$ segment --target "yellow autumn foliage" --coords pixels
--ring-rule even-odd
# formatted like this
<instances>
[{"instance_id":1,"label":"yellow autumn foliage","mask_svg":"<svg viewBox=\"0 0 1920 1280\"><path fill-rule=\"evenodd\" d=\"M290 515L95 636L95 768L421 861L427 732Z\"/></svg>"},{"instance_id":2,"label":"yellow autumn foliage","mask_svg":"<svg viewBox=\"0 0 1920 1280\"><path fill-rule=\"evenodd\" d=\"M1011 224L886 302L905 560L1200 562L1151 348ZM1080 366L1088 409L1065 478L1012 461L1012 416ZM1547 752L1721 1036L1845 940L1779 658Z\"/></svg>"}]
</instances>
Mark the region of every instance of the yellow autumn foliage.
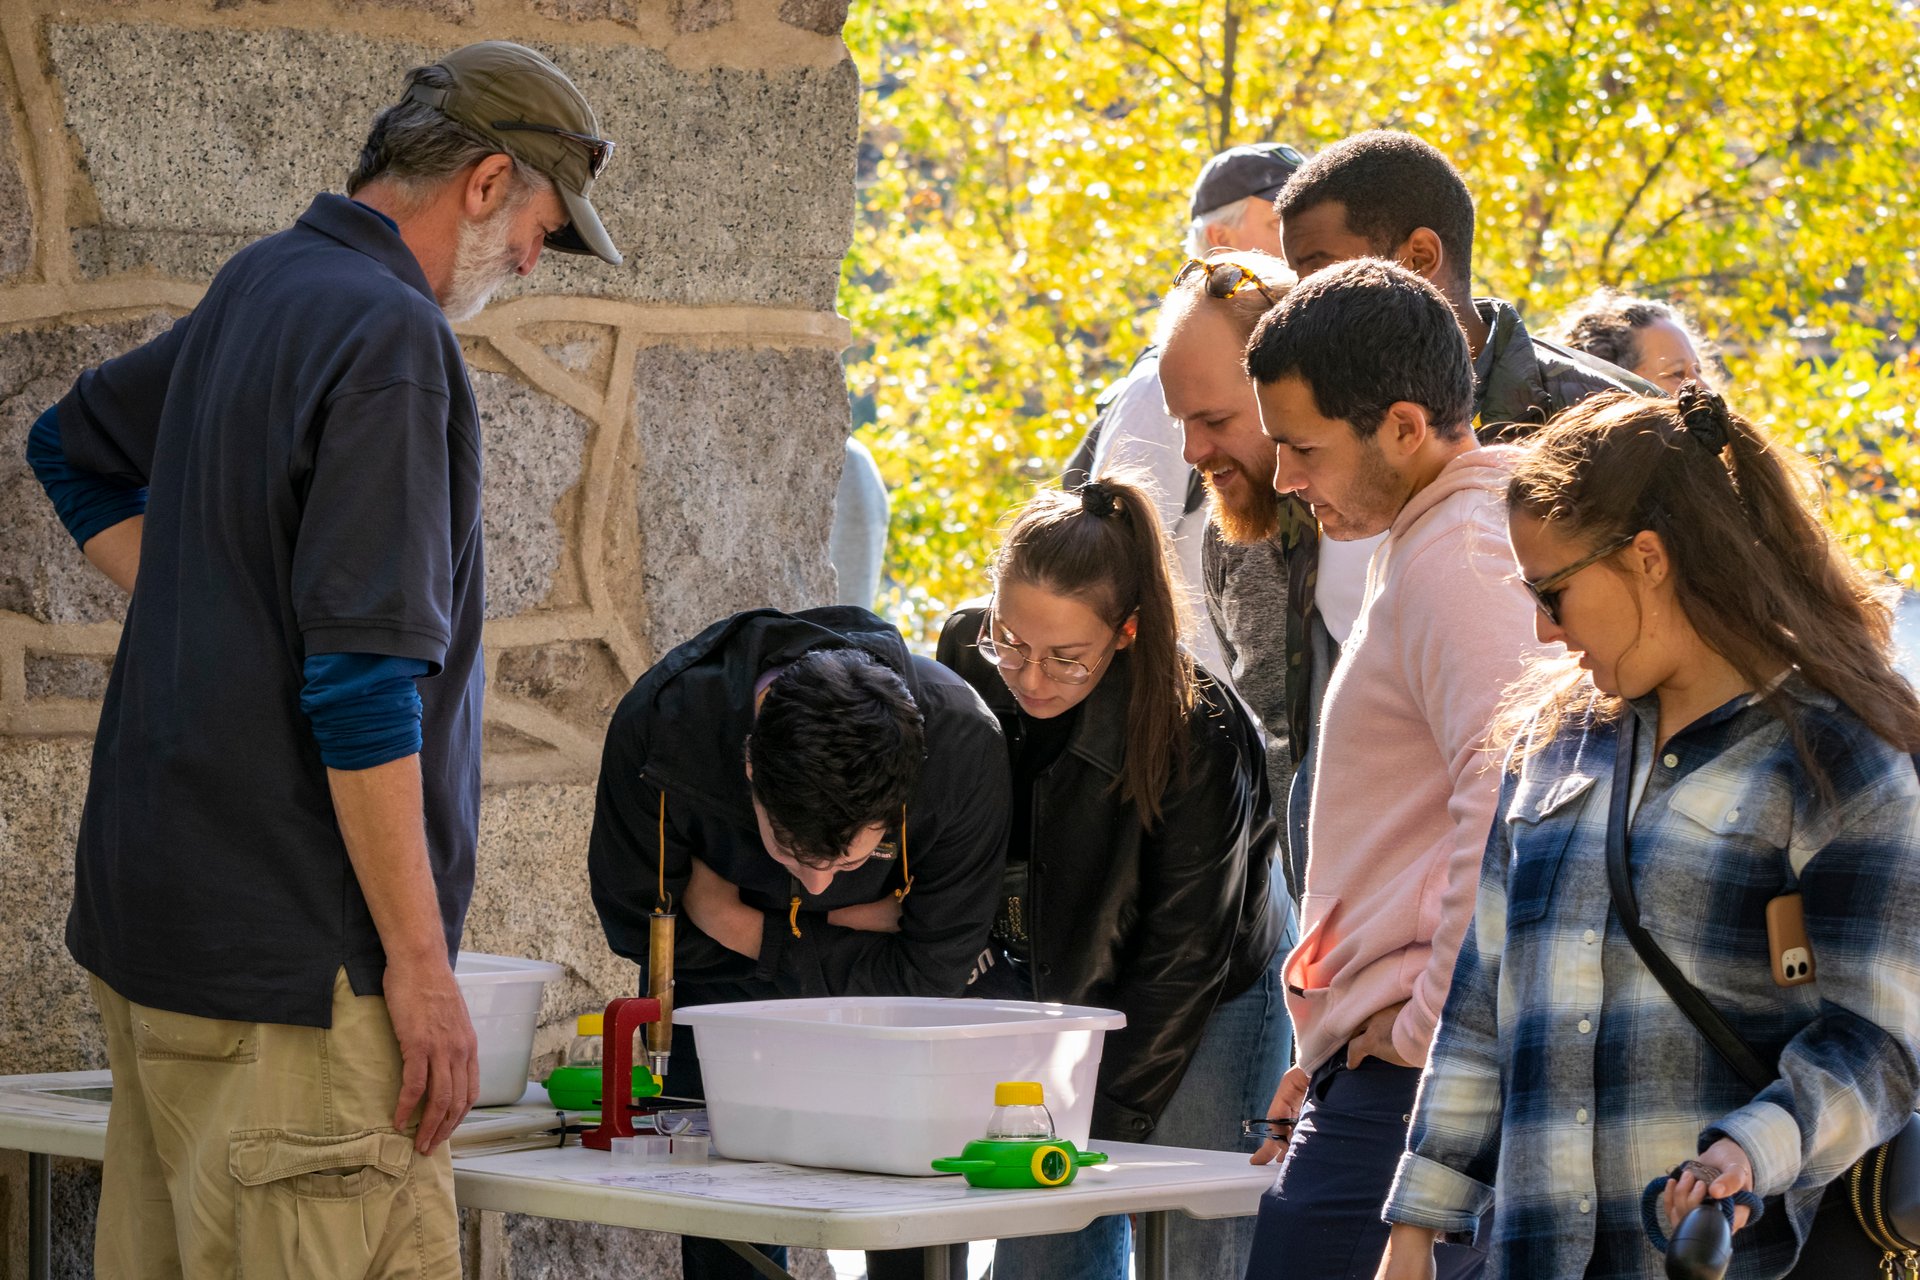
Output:
<instances>
[{"instance_id":1,"label":"yellow autumn foliage","mask_svg":"<svg viewBox=\"0 0 1920 1280\"><path fill-rule=\"evenodd\" d=\"M1602 284L1680 303L1724 350L1732 402L1819 459L1830 486L1830 518L1866 558L1908 581L1919 558L1913 409L1920 400L1920 363L1912 349L1919 323L1920 9L1908 0L1649 0L1166 2L1162 0L861 0L845 29L864 83L861 212L839 299L856 337L847 364L863 436L879 459L895 502L884 610L922 641L957 601L979 591L996 520L1059 468L1091 421L1093 399L1143 345L1160 295L1181 261L1188 189L1203 160L1228 144L1275 138L1310 151L1370 126L1408 129L1458 163L1477 201L1476 291L1512 300L1540 333L1572 302Z\"/></svg>"}]
</instances>

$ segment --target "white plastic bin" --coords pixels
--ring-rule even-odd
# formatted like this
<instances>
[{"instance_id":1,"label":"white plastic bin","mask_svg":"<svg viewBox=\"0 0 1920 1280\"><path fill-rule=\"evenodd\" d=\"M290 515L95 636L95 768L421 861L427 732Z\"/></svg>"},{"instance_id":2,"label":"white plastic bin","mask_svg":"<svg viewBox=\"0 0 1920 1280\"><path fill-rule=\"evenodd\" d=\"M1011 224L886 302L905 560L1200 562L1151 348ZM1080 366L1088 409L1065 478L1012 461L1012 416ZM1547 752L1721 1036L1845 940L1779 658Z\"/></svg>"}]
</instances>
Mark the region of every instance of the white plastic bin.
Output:
<instances>
[{"instance_id":1,"label":"white plastic bin","mask_svg":"<svg viewBox=\"0 0 1920 1280\"><path fill-rule=\"evenodd\" d=\"M921 998L840 997L695 1006L675 1011L674 1018L694 1029L716 1154L735 1159L764 1160L884 1173L931 1176L930 1160L959 1154L967 1141L981 1137L994 1105L994 1085L1007 1080L1039 1080L1061 1137L1086 1145L1104 1033L1125 1026L1124 1014L1106 1009L1010 1001Z\"/></svg>"},{"instance_id":2,"label":"white plastic bin","mask_svg":"<svg viewBox=\"0 0 1920 1280\"><path fill-rule=\"evenodd\" d=\"M565 974L561 966L544 961L461 951L456 958L455 975L467 1004L478 1042L479 1068L479 1107L518 1102L527 1088L533 1038L545 984Z\"/></svg>"}]
</instances>

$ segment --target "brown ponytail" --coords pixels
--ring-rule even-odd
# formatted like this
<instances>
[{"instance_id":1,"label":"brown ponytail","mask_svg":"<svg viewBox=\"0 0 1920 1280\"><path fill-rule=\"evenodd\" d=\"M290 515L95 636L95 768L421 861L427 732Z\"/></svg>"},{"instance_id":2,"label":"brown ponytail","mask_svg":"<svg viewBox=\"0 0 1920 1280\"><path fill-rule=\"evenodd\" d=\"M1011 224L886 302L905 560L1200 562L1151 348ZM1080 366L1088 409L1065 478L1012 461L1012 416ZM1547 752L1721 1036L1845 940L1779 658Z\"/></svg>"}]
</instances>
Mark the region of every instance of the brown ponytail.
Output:
<instances>
[{"instance_id":1,"label":"brown ponytail","mask_svg":"<svg viewBox=\"0 0 1920 1280\"><path fill-rule=\"evenodd\" d=\"M1814 515L1815 486L1804 463L1703 387L1687 383L1673 401L1618 394L1589 398L1535 434L1509 482L1508 509L1554 524L1563 536L1595 549L1644 529L1659 533L1673 562L1678 602L1701 639L1759 689L1788 667L1851 710L1885 741L1904 752L1920 751L1920 698L1892 666L1890 590L1854 563ZM1565 712L1592 695L1584 682L1563 681L1548 705L1533 749L1545 744ZM1776 689L1765 701L1784 721L1817 786L1828 787L1788 698ZM1529 708L1517 706L1502 720L1510 738Z\"/></svg>"},{"instance_id":2,"label":"brown ponytail","mask_svg":"<svg viewBox=\"0 0 1920 1280\"><path fill-rule=\"evenodd\" d=\"M1121 792L1148 827L1160 817L1161 797L1172 779L1186 776L1187 719L1196 703L1194 662L1180 644L1184 613L1169 566L1170 546L1160 526L1158 514L1137 472L1106 473L1074 492L1052 489L1041 492L1017 512L992 562L995 583L1018 582L1083 602L1115 629L1136 617L1135 638L1130 648L1131 688Z\"/></svg>"}]
</instances>

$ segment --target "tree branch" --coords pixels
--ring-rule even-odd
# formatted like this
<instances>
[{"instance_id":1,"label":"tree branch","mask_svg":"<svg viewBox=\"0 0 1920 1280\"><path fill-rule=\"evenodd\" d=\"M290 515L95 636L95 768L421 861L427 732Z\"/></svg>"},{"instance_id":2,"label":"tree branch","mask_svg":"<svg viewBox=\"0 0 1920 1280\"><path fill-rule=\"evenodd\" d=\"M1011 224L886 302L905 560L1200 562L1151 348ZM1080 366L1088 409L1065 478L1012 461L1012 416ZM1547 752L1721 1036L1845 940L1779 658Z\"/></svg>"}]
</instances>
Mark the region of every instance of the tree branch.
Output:
<instances>
[{"instance_id":1,"label":"tree branch","mask_svg":"<svg viewBox=\"0 0 1920 1280\"><path fill-rule=\"evenodd\" d=\"M1216 153L1225 149L1230 143L1233 132L1233 101L1237 70L1237 57L1241 18L1234 6L1234 0L1225 0L1223 20L1223 34L1221 68L1221 86L1218 96L1220 120L1214 148Z\"/></svg>"}]
</instances>

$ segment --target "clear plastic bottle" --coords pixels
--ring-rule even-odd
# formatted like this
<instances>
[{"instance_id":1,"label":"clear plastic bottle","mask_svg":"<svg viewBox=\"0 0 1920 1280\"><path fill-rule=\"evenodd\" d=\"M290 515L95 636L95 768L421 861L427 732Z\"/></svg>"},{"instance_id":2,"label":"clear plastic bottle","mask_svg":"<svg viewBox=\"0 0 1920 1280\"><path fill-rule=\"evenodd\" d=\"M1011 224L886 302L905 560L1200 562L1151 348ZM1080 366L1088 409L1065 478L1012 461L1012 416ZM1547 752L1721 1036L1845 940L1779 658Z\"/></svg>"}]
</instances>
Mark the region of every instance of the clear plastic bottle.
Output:
<instances>
[{"instance_id":1,"label":"clear plastic bottle","mask_svg":"<svg viewBox=\"0 0 1920 1280\"><path fill-rule=\"evenodd\" d=\"M1049 1111L1044 1102L1043 1087L1039 1082L1025 1081L998 1082L995 1091L995 1108L989 1121L985 1137L989 1140L1049 1140L1055 1138L1055 1128Z\"/></svg>"},{"instance_id":2,"label":"clear plastic bottle","mask_svg":"<svg viewBox=\"0 0 1920 1280\"><path fill-rule=\"evenodd\" d=\"M571 1041L567 1052L566 1065L599 1068L604 1060L604 1015L596 1012L579 1015L576 1020L576 1033Z\"/></svg>"}]
</instances>

